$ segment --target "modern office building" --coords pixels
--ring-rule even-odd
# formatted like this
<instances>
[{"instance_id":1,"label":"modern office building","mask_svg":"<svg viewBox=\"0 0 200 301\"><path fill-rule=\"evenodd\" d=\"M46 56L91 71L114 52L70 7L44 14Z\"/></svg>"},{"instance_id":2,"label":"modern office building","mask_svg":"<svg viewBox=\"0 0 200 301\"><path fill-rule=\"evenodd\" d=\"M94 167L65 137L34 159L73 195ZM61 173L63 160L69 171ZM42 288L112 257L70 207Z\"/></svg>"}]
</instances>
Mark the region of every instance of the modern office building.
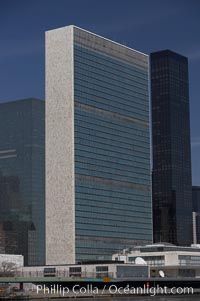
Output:
<instances>
[{"instance_id":1,"label":"modern office building","mask_svg":"<svg viewBox=\"0 0 200 301\"><path fill-rule=\"evenodd\" d=\"M23 99L25 100L14 101L0 104L0 254L18 254L24 256L24 264L29 265L44 264L45 257L44 244L45 239L44 234L44 187L45 183L44 176L44 131L45 127L44 122L44 101L33 99Z\"/></svg>"},{"instance_id":2,"label":"modern office building","mask_svg":"<svg viewBox=\"0 0 200 301\"><path fill-rule=\"evenodd\" d=\"M200 244L200 187L198 186L192 186L192 202L193 220L193 243L197 243Z\"/></svg>"},{"instance_id":3,"label":"modern office building","mask_svg":"<svg viewBox=\"0 0 200 301\"><path fill-rule=\"evenodd\" d=\"M115 261L124 261L124 263L133 264L137 264L137 261L145 263L150 266L150 273L151 277L195 277L200 278L200 245L193 244L187 247L180 246L176 246L169 243L157 243L155 244L135 247L130 250L125 249L119 253L113 254L112 259Z\"/></svg>"},{"instance_id":4,"label":"modern office building","mask_svg":"<svg viewBox=\"0 0 200 301\"><path fill-rule=\"evenodd\" d=\"M85 260L102 260L110 259L112 254L123 247L127 247L152 241L151 185L150 168L149 101L148 84L148 56L129 48L74 26L69 26L46 32L46 264L53 264L73 263Z\"/></svg>"},{"instance_id":5,"label":"modern office building","mask_svg":"<svg viewBox=\"0 0 200 301\"><path fill-rule=\"evenodd\" d=\"M168 242L177 245L190 245L192 242L192 195L191 172L191 157L190 134L189 100L188 65L188 58L168 50L156 52L151 54L151 87L152 109L152 125L153 147L153 210L154 232L154 242Z\"/></svg>"}]
</instances>

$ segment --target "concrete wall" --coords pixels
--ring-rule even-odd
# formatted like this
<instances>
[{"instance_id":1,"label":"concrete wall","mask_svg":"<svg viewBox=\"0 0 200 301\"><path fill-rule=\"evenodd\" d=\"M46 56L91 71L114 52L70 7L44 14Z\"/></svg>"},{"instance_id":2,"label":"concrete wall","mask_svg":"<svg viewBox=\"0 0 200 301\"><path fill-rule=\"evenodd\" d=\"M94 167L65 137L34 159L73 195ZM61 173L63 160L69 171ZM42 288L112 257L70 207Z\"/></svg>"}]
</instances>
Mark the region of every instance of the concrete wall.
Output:
<instances>
[{"instance_id":1,"label":"concrete wall","mask_svg":"<svg viewBox=\"0 0 200 301\"><path fill-rule=\"evenodd\" d=\"M46 164L46 264L71 264L75 262L75 238L74 197L74 104L73 69L73 27L70 26L46 32L46 67L45 71L46 75Z\"/></svg>"},{"instance_id":2,"label":"concrete wall","mask_svg":"<svg viewBox=\"0 0 200 301\"><path fill-rule=\"evenodd\" d=\"M178 254L179 253L173 252L168 252L170 253L166 253L165 256L165 266L179 265Z\"/></svg>"}]
</instances>

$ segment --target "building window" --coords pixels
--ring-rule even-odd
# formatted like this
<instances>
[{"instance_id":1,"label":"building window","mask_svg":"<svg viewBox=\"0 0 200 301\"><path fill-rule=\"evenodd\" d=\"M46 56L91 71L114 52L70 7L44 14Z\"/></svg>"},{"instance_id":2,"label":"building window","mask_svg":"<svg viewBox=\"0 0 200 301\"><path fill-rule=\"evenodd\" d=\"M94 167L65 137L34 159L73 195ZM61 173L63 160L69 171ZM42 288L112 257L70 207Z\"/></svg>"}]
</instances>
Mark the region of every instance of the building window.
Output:
<instances>
[{"instance_id":1,"label":"building window","mask_svg":"<svg viewBox=\"0 0 200 301\"><path fill-rule=\"evenodd\" d=\"M81 277L81 267L70 267L69 270L69 277Z\"/></svg>"},{"instance_id":2,"label":"building window","mask_svg":"<svg viewBox=\"0 0 200 301\"><path fill-rule=\"evenodd\" d=\"M108 266L97 266L96 269L96 278L102 278L110 276L108 274Z\"/></svg>"}]
</instances>

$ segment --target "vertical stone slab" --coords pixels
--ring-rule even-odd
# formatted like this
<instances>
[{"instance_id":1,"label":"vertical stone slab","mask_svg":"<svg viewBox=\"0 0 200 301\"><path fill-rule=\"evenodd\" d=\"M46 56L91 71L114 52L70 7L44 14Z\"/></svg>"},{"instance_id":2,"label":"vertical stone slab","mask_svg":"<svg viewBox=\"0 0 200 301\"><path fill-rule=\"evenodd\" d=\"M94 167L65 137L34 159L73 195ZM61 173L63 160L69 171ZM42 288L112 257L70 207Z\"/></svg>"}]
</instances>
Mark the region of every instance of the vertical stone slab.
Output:
<instances>
[{"instance_id":1,"label":"vertical stone slab","mask_svg":"<svg viewBox=\"0 0 200 301\"><path fill-rule=\"evenodd\" d=\"M73 26L69 26L46 32L46 48L45 52L46 64L45 70L46 76L46 153L45 155L46 159L46 264L70 264L75 262L75 231L74 188L74 81L73 58Z\"/></svg>"}]
</instances>

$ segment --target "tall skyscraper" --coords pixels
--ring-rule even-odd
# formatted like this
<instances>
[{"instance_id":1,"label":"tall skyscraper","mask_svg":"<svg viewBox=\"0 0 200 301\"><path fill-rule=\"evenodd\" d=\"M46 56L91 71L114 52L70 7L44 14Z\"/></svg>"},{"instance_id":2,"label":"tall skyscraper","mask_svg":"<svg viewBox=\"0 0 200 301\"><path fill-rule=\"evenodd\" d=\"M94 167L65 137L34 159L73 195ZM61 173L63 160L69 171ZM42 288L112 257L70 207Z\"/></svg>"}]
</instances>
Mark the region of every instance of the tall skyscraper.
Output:
<instances>
[{"instance_id":1,"label":"tall skyscraper","mask_svg":"<svg viewBox=\"0 0 200 301\"><path fill-rule=\"evenodd\" d=\"M61 264L90 259L95 260L107 259L111 258L111 254L126 247L131 247L136 244L145 244L152 241L151 189L150 164L149 109L148 76L148 56L129 48L81 29L74 26L70 26L46 32L46 264Z\"/></svg>"},{"instance_id":2,"label":"tall skyscraper","mask_svg":"<svg viewBox=\"0 0 200 301\"><path fill-rule=\"evenodd\" d=\"M23 254L25 265L29 265L44 264L45 260L44 243L45 239L44 234L44 186L45 182L44 177L44 131L45 127L44 122L44 101L33 99L23 99L25 100L14 101L0 104L0 254Z\"/></svg>"},{"instance_id":3,"label":"tall skyscraper","mask_svg":"<svg viewBox=\"0 0 200 301\"><path fill-rule=\"evenodd\" d=\"M156 52L151 54L151 87L152 109L153 156L153 209L154 231L154 242L160 241L172 243L178 245L190 245L192 241L192 195L191 172L190 126L189 103L188 63L187 58L169 50Z\"/></svg>"}]
</instances>

